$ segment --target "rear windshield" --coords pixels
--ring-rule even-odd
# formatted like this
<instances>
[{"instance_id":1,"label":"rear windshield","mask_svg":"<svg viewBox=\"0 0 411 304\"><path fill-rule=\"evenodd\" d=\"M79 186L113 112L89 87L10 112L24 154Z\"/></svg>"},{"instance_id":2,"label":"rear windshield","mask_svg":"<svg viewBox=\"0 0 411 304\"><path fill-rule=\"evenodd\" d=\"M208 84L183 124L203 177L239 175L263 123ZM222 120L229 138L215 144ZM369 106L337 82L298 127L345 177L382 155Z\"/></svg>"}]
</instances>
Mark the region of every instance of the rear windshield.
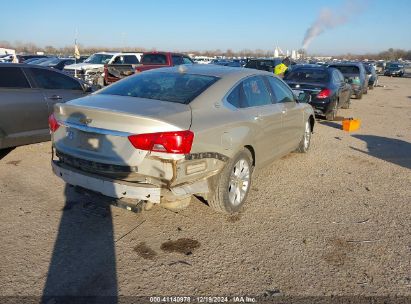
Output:
<instances>
[{"instance_id":1,"label":"rear windshield","mask_svg":"<svg viewBox=\"0 0 411 304\"><path fill-rule=\"evenodd\" d=\"M199 95L219 79L218 77L191 74L175 73L162 73L157 72L155 73L145 72L131 77L129 77L106 88L100 91L98 94L116 95L153 99L183 104L187 104Z\"/></svg>"},{"instance_id":2,"label":"rear windshield","mask_svg":"<svg viewBox=\"0 0 411 304\"><path fill-rule=\"evenodd\" d=\"M323 70L307 69L299 69L289 72L284 78L284 80L295 81L295 82L316 83L321 83L328 82L329 78L328 74L327 72Z\"/></svg>"},{"instance_id":3,"label":"rear windshield","mask_svg":"<svg viewBox=\"0 0 411 304\"><path fill-rule=\"evenodd\" d=\"M165 55L161 54L145 54L144 56L143 54L142 63L145 64L160 64L164 65L167 64L167 59Z\"/></svg>"},{"instance_id":4,"label":"rear windshield","mask_svg":"<svg viewBox=\"0 0 411 304\"><path fill-rule=\"evenodd\" d=\"M343 74L359 74L360 72L359 67L355 66L344 66L332 65L334 66L329 66L338 69Z\"/></svg>"}]
</instances>

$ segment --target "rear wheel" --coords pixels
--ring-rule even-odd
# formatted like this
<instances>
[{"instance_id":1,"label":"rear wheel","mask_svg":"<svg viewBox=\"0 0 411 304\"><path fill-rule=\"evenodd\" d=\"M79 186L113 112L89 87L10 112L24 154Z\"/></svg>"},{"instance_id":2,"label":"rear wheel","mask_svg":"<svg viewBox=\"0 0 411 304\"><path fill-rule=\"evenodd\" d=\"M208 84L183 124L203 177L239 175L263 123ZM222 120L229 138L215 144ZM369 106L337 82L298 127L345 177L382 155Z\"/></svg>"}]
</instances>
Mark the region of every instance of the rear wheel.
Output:
<instances>
[{"instance_id":1,"label":"rear wheel","mask_svg":"<svg viewBox=\"0 0 411 304\"><path fill-rule=\"evenodd\" d=\"M348 109L350 108L351 100L351 96L348 96L348 98L346 102L341 108L344 109Z\"/></svg>"},{"instance_id":2,"label":"rear wheel","mask_svg":"<svg viewBox=\"0 0 411 304\"><path fill-rule=\"evenodd\" d=\"M251 186L251 180L253 168L252 161L252 156L249 150L245 149L238 153L228 162L220 174L221 175L216 176L215 184L215 191L208 198L208 205L218 212L227 213L233 213L239 211L245 202Z\"/></svg>"},{"instance_id":3,"label":"rear wheel","mask_svg":"<svg viewBox=\"0 0 411 304\"><path fill-rule=\"evenodd\" d=\"M331 109L325 116L326 120L331 120L329 121L335 120L336 115L337 117L338 106L338 102L336 101L335 100L331 108Z\"/></svg>"},{"instance_id":4,"label":"rear wheel","mask_svg":"<svg viewBox=\"0 0 411 304\"><path fill-rule=\"evenodd\" d=\"M368 94L368 86L366 86L364 91L363 94Z\"/></svg>"},{"instance_id":5,"label":"rear wheel","mask_svg":"<svg viewBox=\"0 0 411 304\"><path fill-rule=\"evenodd\" d=\"M299 146L297 149L298 152L303 153L307 153L309 149L310 145L312 132L311 131L311 125L309 121L307 121L305 125L304 133L299 145Z\"/></svg>"},{"instance_id":6,"label":"rear wheel","mask_svg":"<svg viewBox=\"0 0 411 304\"><path fill-rule=\"evenodd\" d=\"M356 99L362 99L362 94L363 96L362 92L360 92L355 95L356 97Z\"/></svg>"}]
</instances>

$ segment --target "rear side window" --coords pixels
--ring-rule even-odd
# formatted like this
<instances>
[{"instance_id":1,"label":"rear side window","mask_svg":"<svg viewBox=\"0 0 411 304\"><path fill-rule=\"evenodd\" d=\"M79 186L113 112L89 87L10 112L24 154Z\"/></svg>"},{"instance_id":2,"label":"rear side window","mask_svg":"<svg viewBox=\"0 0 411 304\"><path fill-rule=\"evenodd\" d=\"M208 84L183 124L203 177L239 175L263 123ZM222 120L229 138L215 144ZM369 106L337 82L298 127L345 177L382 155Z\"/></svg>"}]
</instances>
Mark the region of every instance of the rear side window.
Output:
<instances>
[{"instance_id":1,"label":"rear side window","mask_svg":"<svg viewBox=\"0 0 411 304\"><path fill-rule=\"evenodd\" d=\"M339 70L336 70L335 73L336 73L338 77L340 82L344 82L345 80L344 81L344 76L342 74Z\"/></svg>"},{"instance_id":2,"label":"rear side window","mask_svg":"<svg viewBox=\"0 0 411 304\"><path fill-rule=\"evenodd\" d=\"M75 80L67 76L60 73L44 69L29 68L32 73L38 86L43 89L53 89L74 90L83 90L80 84Z\"/></svg>"},{"instance_id":3,"label":"rear side window","mask_svg":"<svg viewBox=\"0 0 411 304\"><path fill-rule=\"evenodd\" d=\"M337 69L343 74L358 74L360 73L360 69L356 66L329 66Z\"/></svg>"},{"instance_id":4,"label":"rear side window","mask_svg":"<svg viewBox=\"0 0 411 304\"><path fill-rule=\"evenodd\" d=\"M21 68L11 67L0 67L0 87L5 88L30 88L30 86Z\"/></svg>"},{"instance_id":5,"label":"rear side window","mask_svg":"<svg viewBox=\"0 0 411 304\"><path fill-rule=\"evenodd\" d=\"M267 77L275 99L276 103L294 102L294 96L290 88L285 84L281 81L273 77Z\"/></svg>"},{"instance_id":6,"label":"rear side window","mask_svg":"<svg viewBox=\"0 0 411 304\"><path fill-rule=\"evenodd\" d=\"M155 65L156 64L163 65L167 64L167 59L165 55L163 54L145 54L147 55L143 55L142 62L144 64L151 64Z\"/></svg>"},{"instance_id":7,"label":"rear side window","mask_svg":"<svg viewBox=\"0 0 411 304\"><path fill-rule=\"evenodd\" d=\"M174 55L173 54L172 59L173 65L180 65L184 64L183 58L182 56Z\"/></svg>"},{"instance_id":8,"label":"rear side window","mask_svg":"<svg viewBox=\"0 0 411 304\"><path fill-rule=\"evenodd\" d=\"M129 77L102 90L101 90L99 94L126 96L152 99L177 103L186 104L190 102L204 91L219 79L216 77L192 74L170 73L155 73L145 72L135 76Z\"/></svg>"},{"instance_id":9,"label":"rear side window","mask_svg":"<svg viewBox=\"0 0 411 304\"><path fill-rule=\"evenodd\" d=\"M190 58L184 57L183 56L183 60L184 64L193 64L193 62Z\"/></svg>"}]
</instances>

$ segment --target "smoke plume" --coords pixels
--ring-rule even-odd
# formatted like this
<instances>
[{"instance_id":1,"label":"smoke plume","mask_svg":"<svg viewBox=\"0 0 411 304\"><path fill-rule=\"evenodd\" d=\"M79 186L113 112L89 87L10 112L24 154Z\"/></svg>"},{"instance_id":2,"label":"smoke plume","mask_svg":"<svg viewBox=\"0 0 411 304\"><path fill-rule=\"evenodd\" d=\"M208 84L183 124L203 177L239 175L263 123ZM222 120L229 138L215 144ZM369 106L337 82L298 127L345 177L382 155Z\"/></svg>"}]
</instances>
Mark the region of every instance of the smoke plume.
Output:
<instances>
[{"instance_id":1,"label":"smoke plume","mask_svg":"<svg viewBox=\"0 0 411 304\"><path fill-rule=\"evenodd\" d=\"M303 42L303 46L302 48L306 50L313 40L314 39L325 31L339 26L345 24L351 20L354 16L360 14L365 10L368 5L368 0L345 0L342 6L334 11L331 9L326 7L321 10L319 16L311 26L307 30Z\"/></svg>"}]
</instances>

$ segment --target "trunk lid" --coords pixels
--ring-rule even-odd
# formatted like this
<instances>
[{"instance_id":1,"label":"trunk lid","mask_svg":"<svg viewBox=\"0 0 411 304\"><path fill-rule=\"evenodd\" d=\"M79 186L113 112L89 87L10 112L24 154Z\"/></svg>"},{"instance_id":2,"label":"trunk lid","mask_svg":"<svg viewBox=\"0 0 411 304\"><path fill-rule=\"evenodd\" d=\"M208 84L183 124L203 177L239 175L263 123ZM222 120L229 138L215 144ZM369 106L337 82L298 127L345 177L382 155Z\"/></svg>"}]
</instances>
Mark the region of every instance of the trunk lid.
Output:
<instances>
[{"instance_id":1,"label":"trunk lid","mask_svg":"<svg viewBox=\"0 0 411 304\"><path fill-rule=\"evenodd\" d=\"M292 82L288 82L287 80L287 83L293 91L303 91L306 93L310 94L312 99L314 99L320 91L326 88L327 88L326 84L318 83L310 83Z\"/></svg>"},{"instance_id":2,"label":"trunk lid","mask_svg":"<svg viewBox=\"0 0 411 304\"><path fill-rule=\"evenodd\" d=\"M189 130L191 125L191 108L187 105L162 101L122 96L95 94L63 104L56 104L54 113L61 126L53 135L53 140L57 150L62 153L100 163L106 163L118 165L136 166L141 164L148 151L136 150L128 140L128 136L134 134L152 133L170 131Z\"/></svg>"}]
</instances>

